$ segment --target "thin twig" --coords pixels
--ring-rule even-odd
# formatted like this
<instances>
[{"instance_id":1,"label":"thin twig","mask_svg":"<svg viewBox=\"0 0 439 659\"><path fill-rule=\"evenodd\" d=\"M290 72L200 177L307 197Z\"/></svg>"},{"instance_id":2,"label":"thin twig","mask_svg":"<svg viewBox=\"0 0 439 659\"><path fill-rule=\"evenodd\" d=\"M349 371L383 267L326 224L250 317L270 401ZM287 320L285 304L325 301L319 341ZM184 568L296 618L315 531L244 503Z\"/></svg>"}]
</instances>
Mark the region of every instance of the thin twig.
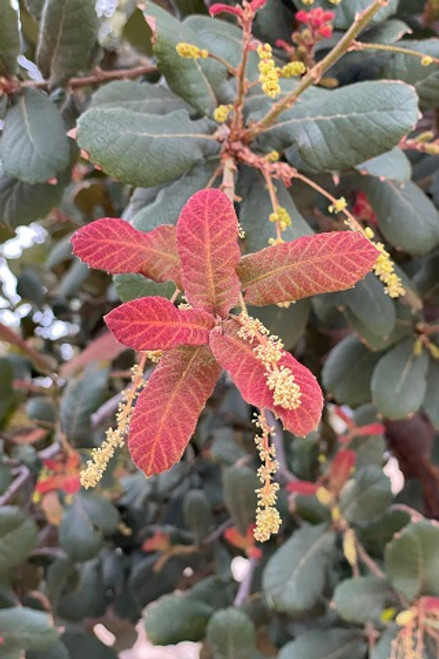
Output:
<instances>
[{"instance_id":1,"label":"thin twig","mask_svg":"<svg viewBox=\"0 0 439 659\"><path fill-rule=\"evenodd\" d=\"M23 487L32 480L32 475L30 471L26 466L21 465L18 470L17 476L4 493L0 498L0 507L9 503L19 491Z\"/></svg>"},{"instance_id":2,"label":"thin twig","mask_svg":"<svg viewBox=\"0 0 439 659\"><path fill-rule=\"evenodd\" d=\"M106 71L97 67L92 75L84 77L72 78L67 82L66 87L70 89L75 89L86 86L93 85L114 80L130 79L157 72L157 68L150 64L131 68L110 70ZM41 81L28 80L18 83L20 87L31 87L45 90L50 88L50 81L45 80Z\"/></svg>"}]
</instances>

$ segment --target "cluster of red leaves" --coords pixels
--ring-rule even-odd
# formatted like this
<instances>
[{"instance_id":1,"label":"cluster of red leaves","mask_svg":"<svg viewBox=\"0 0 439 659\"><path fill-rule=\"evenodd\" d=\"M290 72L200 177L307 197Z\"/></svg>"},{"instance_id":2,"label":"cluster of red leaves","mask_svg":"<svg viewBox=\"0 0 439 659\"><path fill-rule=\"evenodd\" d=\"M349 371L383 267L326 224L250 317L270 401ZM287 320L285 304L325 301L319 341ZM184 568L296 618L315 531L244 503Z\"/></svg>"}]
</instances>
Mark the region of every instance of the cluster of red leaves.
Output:
<instances>
[{"instance_id":1,"label":"cluster of red leaves","mask_svg":"<svg viewBox=\"0 0 439 659\"><path fill-rule=\"evenodd\" d=\"M318 489L323 486L333 495L334 499L336 499L347 481L351 475L356 461L356 452L351 449L343 449L338 452L333 461L328 471L321 480L321 482L316 483L309 481L303 481L299 480L288 483L286 487L287 491L294 494L300 494L306 496L310 496L315 495Z\"/></svg>"},{"instance_id":2,"label":"cluster of red leaves","mask_svg":"<svg viewBox=\"0 0 439 659\"><path fill-rule=\"evenodd\" d=\"M245 21L248 17L253 17L257 10L261 8L266 4L267 0L252 0L248 1L244 0L242 7L239 5L232 6L221 3L216 3L211 6L209 10L210 15L213 17L221 13L228 13L237 16L241 21Z\"/></svg>"},{"instance_id":3,"label":"cluster of red leaves","mask_svg":"<svg viewBox=\"0 0 439 659\"><path fill-rule=\"evenodd\" d=\"M249 526L245 535L241 534L236 527L230 527L225 530L223 536L231 545L243 551L248 557L256 560L260 560L262 556L262 550L256 546L254 535L254 525Z\"/></svg>"},{"instance_id":4,"label":"cluster of red leaves","mask_svg":"<svg viewBox=\"0 0 439 659\"><path fill-rule=\"evenodd\" d=\"M178 310L168 299L157 297L136 299L121 305L106 316L107 325L121 343L137 351L163 350L164 355L138 399L130 426L129 448L134 461L148 476L166 470L179 460L196 426L198 418L213 390L222 370L227 370L246 401L254 406L271 409L289 431L297 435L306 435L316 427L320 419L323 400L320 388L314 376L289 353L284 353L278 365L290 369L301 391L301 405L295 409L286 409L274 404L273 395L266 382L266 368L254 353L259 339L245 340L238 334L242 324L230 311L239 303L241 291L247 303L259 306L297 300L312 295L350 288L371 269L377 257L377 251L367 239L354 232L331 232L305 237L241 257L238 241L238 222L232 203L220 190L209 189L197 192L183 208L176 227L165 224L148 233L141 233L121 219L102 218L80 229L72 238L74 253L91 266L113 273L140 273L156 281L173 280L184 293L191 308Z\"/></svg>"},{"instance_id":5,"label":"cluster of red leaves","mask_svg":"<svg viewBox=\"0 0 439 659\"><path fill-rule=\"evenodd\" d=\"M40 474L40 476L35 488L35 493L41 496L53 491L59 491L71 495L79 491L80 487L80 469L81 459L79 453L72 452L67 455L63 455L56 459L47 459L43 461L43 469Z\"/></svg>"},{"instance_id":6,"label":"cluster of red leaves","mask_svg":"<svg viewBox=\"0 0 439 659\"><path fill-rule=\"evenodd\" d=\"M309 11L302 10L297 12L295 17L297 22L306 25L311 32L314 41L317 41L323 38L330 38L332 35L332 22L335 16L334 12L330 11L326 11L321 8L316 8Z\"/></svg>"}]
</instances>

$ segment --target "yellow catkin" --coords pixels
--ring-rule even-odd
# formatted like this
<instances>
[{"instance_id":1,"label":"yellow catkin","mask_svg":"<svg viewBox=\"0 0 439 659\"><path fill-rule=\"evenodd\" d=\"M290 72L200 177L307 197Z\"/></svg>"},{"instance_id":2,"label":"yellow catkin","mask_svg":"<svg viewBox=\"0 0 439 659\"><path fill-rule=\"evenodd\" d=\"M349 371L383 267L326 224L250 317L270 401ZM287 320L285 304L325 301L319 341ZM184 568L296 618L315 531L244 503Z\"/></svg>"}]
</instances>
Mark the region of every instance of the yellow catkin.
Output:
<instances>
[{"instance_id":1,"label":"yellow catkin","mask_svg":"<svg viewBox=\"0 0 439 659\"><path fill-rule=\"evenodd\" d=\"M263 412L254 419L255 425L260 429L260 433L255 437L255 441L261 463L257 473L259 479L261 483L261 487L256 490L258 500L254 533L255 539L260 542L264 542L270 539L271 535L278 532L282 521L279 513L276 507L277 495L279 488L279 484L273 481L273 477L279 468L279 465L276 459L275 448L273 444L270 444L270 435L273 431L273 428L269 426Z\"/></svg>"},{"instance_id":2,"label":"yellow catkin","mask_svg":"<svg viewBox=\"0 0 439 659\"><path fill-rule=\"evenodd\" d=\"M132 369L132 387L123 393L122 401L119 404L116 419L117 423L116 428L110 428L106 431L105 438L100 447L93 449L91 457L87 462L85 467L80 474L80 481L82 486L86 489L97 486L117 448L123 447L125 436L128 430L134 401L140 392L145 383L142 376L142 371L137 364Z\"/></svg>"},{"instance_id":3,"label":"yellow catkin","mask_svg":"<svg viewBox=\"0 0 439 659\"><path fill-rule=\"evenodd\" d=\"M272 49L269 43L258 45L257 52L260 60L258 64L259 74L259 81L262 87L262 91L268 96L275 99L281 91L279 83L278 72L275 62L272 56Z\"/></svg>"},{"instance_id":4,"label":"yellow catkin","mask_svg":"<svg viewBox=\"0 0 439 659\"><path fill-rule=\"evenodd\" d=\"M331 213L339 213L343 211L347 208L347 203L346 198L342 197L333 201L335 202L328 207L328 211Z\"/></svg>"},{"instance_id":5,"label":"yellow catkin","mask_svg":"<svg viewBox=\"0 0 439 659\"><path fill-rule=\"evenodd\" d=\"M288 212L285 208L281 206L277 206L276 210L272 212L269 216L269 221L274 223L278 223L280 229L283 231L287 228L292 224L291 218Z\"/></svg>"},{"instance_id":6,"label":"yellow catkin","mask_svg":"<svg viewBox=\"0 0 439 659\"><path fill-rule=\"evenodd\" d=\"M227 120L231 110L233 106L231 105L218 105L220 106L216 107L213 113L213 118L219 123L223 123Z\"/></svg>"},{"instance_id":7,"label":"yellow catkin","mask_svg":"<svg viewBox=\"0 0 439 659\"><path fill-rule=\"evenodd\" d=\"M421 63L424 66L429 66L434 62L434 58L430 56L427 55L423 57L422 56Z\"/></svg>"},{"instance_id":8,"label":"yellow catkin","mask_svg":"<svg viewBox=\"0 0 439 659\"><path fill-rule=\"evenodd\" d=\"M209 54L207 49L202 49L192 44L184 42L181 42L176 45L176 50L179 56L183 58L192 59L203 59L207 58Z\"/></svg>"},{"instance_id":9,"label":"yellow catkin","mask_svg":"<svg viewBox=\"0 0 439 659\"><path fill-rule=\"evenodd\" d=\"M397 625L402 627L407 625L413 621L415 619L416 615L416 611L412 609L407 609L397 614L395 621Z\"/></svg>"},{"instance_id":10,"label":"yellow catkin","mask_svg":"<svg viewBox=\"0 0 439 659\"><path fill-rule=\"evenodd\" d=\"M352 529L347 529L343 536L343 552L346 559L349 564L353 567L357 562L357 554L355 534Z\"/></svg>"},{"instance_id":11,"label":"yellow catkin","mask_svg":"<svg viewBox=\"0 0 439 659\"><path fill-rule=\"evenodd\" d=\"M293 61L295 62L290 62L285 65L280 69L280 73L281 77L285 78L289 78L298 76L303 75L306 71L306 67L304 63L299 61Z\"/></svg>"}]
</instances>

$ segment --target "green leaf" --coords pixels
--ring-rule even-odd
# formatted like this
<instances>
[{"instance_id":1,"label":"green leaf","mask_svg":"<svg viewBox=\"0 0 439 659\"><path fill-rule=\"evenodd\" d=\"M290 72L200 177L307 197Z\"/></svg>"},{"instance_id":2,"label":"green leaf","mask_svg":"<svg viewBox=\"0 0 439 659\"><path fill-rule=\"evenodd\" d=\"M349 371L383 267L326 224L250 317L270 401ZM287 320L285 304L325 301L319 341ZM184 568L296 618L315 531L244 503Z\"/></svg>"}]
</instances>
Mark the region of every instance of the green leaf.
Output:
<instances>
[{"instance_id":1,"label":"green leaf","mask_svg":"<svg viewBox=\"0 0 439 659\"><path fill-rule=\"evenodd\" d=\"M27 651L26 655L26 659L71 659L66 647L62 641L58 641L47 649L40 651Z\"/></svg>"},{"instance_id":2,"label":"green leaf","mask_svg":"<svg viewBox=\"0 0 439 659\"><path fill-rule=\"evenodd\" d=\"M439 77L437 69L437 65L426 66L421 63L421 60L411 55L405 55L401 53L392 53L386 60L381 72L381 76L395 80L400 80L414 86L420 100L421 109L425 110L436 107L439 99ZM417 40L404 40L398 43L398 47L408 48L433 57L439 57L439 46L437 38Z\"/></svg>"},{"instance_id":3,"label":"green leaf","mask_svg":"<svg viewBox=\"0 0 439 659\"><path fill-rule=\"evenodd\" d=\"M324 388L332 394L337 401L354 407L370 400L370 381L380 355L370 352L355 336L351 335L341 341L331 352L323 367L322 378Z\"/></svg>"},{"instance_id":4,"label":"green leaf","mask_svg":"<svg viewBox=\"0 0 439 659\"><path fill-rule=\"evenodd\" d=\"M203 490L190 490L185 496L183 504L183 509L185 524L192 532L197 544L207 535L212 528L213 521L211 504Z\"/></svg>"},{"instance_id":5,"label":"green leaf","mask_svg":"<svg viewBox=\"0 0 439 659\"><path fill-rule=\"evenodd\" d=\"M180 580L183 570L187 564L187 557L184 563L177 559L169 559L166 565L166 569L158 572L154 569L160 554L153 554L134 564L129 575L128 584L130 593L135 603L140 609L169 592L175 590L177 582Z\"/></svg>"},{"instance_id":6,"label":"green leaf","mask_svg":"<svg viewBox=\"0 0 439 659\"><path fill-rule=\"evenodd\" d=\"M17 396L13 389L14 371L11 363L5 358L0 358L0 427L2 427L5 422L17 403Z\"/></svg>"},{"instance_id":7,"label":"green leaf","mask_svg":"<svg viewBox=\"0 0 439 659\"><path fill-rule=\"evenodd\" d=\"M280 308L274 305L268 305L264 307L249 307L249 314L259 319L269 329L270 334L274 334L280 338L287 350L291 349L297 342L304 333L311 310L311 303L309 299L302 299L292 304L287 308Z\"/></svg>"},{"instance_id":8,"label":"green leaf","mask_svg":"<svg viewBox=\"0 0 439 659\"><path fill-rule=\"evenodd\" d=\"M339 29L345 30L351 26L355 19L357 13L361 12L370 7L371 3L370 0L350 0L347 2L342 2L336 6L328 0L316 0L314 7L322 7L327 10L335 11L334 26ZM371 24L378 23L395 14L398 6L398 0L389 0L389 2L378 11L372 19ZM293 0L295 5L300 9L303 9L303 5L302 0Z\"/></svg>"},{"instance_id":9,"label":"green leaf","mask_svg":"<svg viewBox=\"0 0 439 659\"><path fill-rule=\"evenodd\" d=\"M52 88L63 84L77 73L87 69L96 38L98 23L95 4L89 0L46 0L41 19L40 35L37 53L37 64L43 74L49 81Z\"/></svg>"},{"instance_id":10,"label":"green leaf","mask_svg":"<svg viewBox=\"0 0 439 659\"><path fill-rule=\"evenodd\" d=\"M153 47L159 70L164 75L171 90L203 114L210 112L218 105L216 89L221 87L226 81L227 69L214 60L180 58L176 50L177 43L187 42L203 48L204 44L197 33L171 16L168 12L154 4L148 3L144 12L148 22L154 34Z\"/></svg>"},{"instance_id":11,"label":"green leaf","mask_svg":"<svg viewBox=\"0 0 439 659\"><path fill-rule=\"evenodd\" d=\"M105 645L91 632L87 633L83 631L75 631L64 632L62 639L68 649L69 655L69 659L117 659L117 654L113 649Z\"/></svg>"},{"instance_id":12,"label":"green leaf","mask_svg":"<svg viewBox=\"0 0 439 659\"><path fill-rule=\"evenodd\" d=\"M212 649L214 659L251 659L255 648L256 636L254 624L245 612L239 609L230 607L214 613L209 622L207 629L207 639Z\"/></svg>"},{"instance_id":13,"label":"green leaf","mask_svg":"<svg viewBox=\"0 0 439 659\"><path fill-rule=\"evenodd\" d=\"M112 503L98 494L81 492L74 497L73 503L66 510L59 528L60 543L64 550L75 561L85 561L94 557L102 545L104 535L110 535L116 532L120 519L118 511Z\"/></svg>"},{"instance_id":14,"label":"green leaf","mask_svg":"<svg viewBox=\"0 0 439 659\"><path fill-rule=\"evenodd\" d=\"M427 384L425 397L422 404L422 408L432 424L437 429L439 429L439 361L430 358L427 376Z\"/></svg>"},{"instance_id":15,"label":"green leaf","mask_svg":"<svg viewBox=\"0 0 439 659\"><path fill-rule=\"evenodd\" d=\"M369 330L380 337L387 338L394 329L396 320L396 315L395 306L391 298L384 293L384 288L378 279L370 272L365 278L357 283L352 289L342 292L344 302L350 310Z\"/></svg>"},{"instance_id":16,"label":"green leaf","mask_svg":"<svg viewBox=\"0 0 439 659\"><path fill-rule=\"evenodd\" d=\"M30 185L19 180L5 175L0 164L0 221L13 229L21 225L27 225L36 220L45 218L52 209L60 203L65 185L65 176L61 174L54 185L45 183Z\"/></svg>"},{"instance_id":17,"label":"green leaf","mask_svg":"<svg viewBox=\"0 0 439 659\"><path fill-rule=\"evenodd\" d=\"M15 4L7 0L3 0L0 4L0 75L14 75L17 70L17 58L21 51L19 28L19 17Z\"/></svg>"},{"instance_id":18,"label":"green leaf","mask_svg":"<svg viewBox=\"0 0 439 659\"><path fill-rule=\"evenodd\" d=\"M439 214L431 201L417 185L410 181L401 187L390 181L381 181L375 178L366 178L359 181L360 187L364 190L368 197L379 222L380 229L384 236L394 247L414 255L424 254L436 246L439 242Z\"/></svg>"},{"instance_id":19,"label":"green leaf","mask_svg":"<svg viewBox=\"0 0 439 659\"><path fill-rule=\"evenodd\" d=\"M386 571L394 588L411 602L420 595L426 595L439 596L439 527L427 520L417 523L411 523L388 544L385 554Z\"/></svg>"},{"instance_id":20,"label":"green leaf","mask_svg":"<svg viewBox=\"0 0 439 659\"><path fill-rule=\"evenodd\" d=\"M396 319L393 331L385 338L372 331L371 324L371 318L365 319L365 322L353 313L349 307L344 308L344 314L354 332L358 335L360 340L371 350L377 352L385 350L407 336L412 335L413 329L413 316L409 307L402 304L393 302L396 314Z\"/></svg>"},{"instance_id":21,"label":"green leaf","mask_svg":"<svg viewBox=\"0 0 439 659\"><path fill-rule=\"evenodd\" d=\"M295 532L270 558L263 573L263 590L270 604L276 611L288 613L292 615L307 611L313 607L319 599L325 584L326 574L333 556L335 537L326 524L315 526L304 526Z\"/></svg>"},{"instance_id":22,"label":"green leaf","mask_svg":"<svg viewBox=\"0 0 439 659\"><path fill-rule=\"evenodd\" d=\"M5 608L0 610L0 625L1 637L3 638L2 649L6 650L15 648L36 650L48 648L58 640L58 631L53 625L48 614L25 607L16 607L12 608Z\"/></svg>"},{"instance_id":23,"label":"green leaf","mask_svg":"<svg viewBox=\"0 0 439 659\"><path fill-rule=\"evenodd\" d=\"M60 417L61 427L69 442L78 445L92 445L91 415L103 401L107 387L108 369L91 364L80 377L70 382L62 397L60 405Z\"/></svg>"},{"instance_id":24,"label":"green leaf","mask_svg":"<svg viewBox=\"0 0 439 659\"><path fill-rule=\"evenodd\" d=\"M242 466L232 466L223 470L223 483L224 501L232 517L234 524L238 529L240 533L245 534L249 526L254 524L257 501L256 490L261 486L255 472L250 467Z\"/></svg>"},{"instance_id":25,"label":"green leaf","mask_svg":"<svg viewBox=\"0 0 439 659\"><path fill-rule=\"evenodd\" d=\"M190 107L180 98L167 89L147 82L136 82L128 80L114 81L103 86L94 93L92 97L91 107L108 107L120 108L146 114L157 114L162 115L180 109L185 109L190 110Z\"/></svg>"},{"instance_id":26,"label":"green leaf","mask_svg":"<svg viewBox=\"0 0 439 659\"><path fill-rule=\"evenodd\" d=\"M414 347L415 339L410 337L395 346L380 359L374 370L371 382L371 388L373 401L381 414L390 419L399 419L407 417L417 411L422 404L426 390L427 382L428 357L425 351L418 356L414 355Z\"/></svg>"},{"instance_id":27,"label":"green leaf","mask_svg":"<svg viewBox=\"0 0 439 659\"><path fill-rule=\"evenodd\" d=\"M366 650L366 645L361 635L357 632L353 630L339 629L335 628L327 631L316 629L303 633L296 639L283 647L278 655L278 659L336 659L340 658L359 659L364 659Z\"/></svg>"},{"instance_id":28,"label":"green leaf","mask_svg":"<svg viewBox=\"0 0 439 659\"><path fill-rule=\"evenodd\" d=\"M74 589L63 593L57 608L58 615L62 618L74 622L78 622L86 618L97 618L105 614L108 603L108 599L102 573L102 564L100 559L85 561L79 568L79 579L75 585Z\"/></svg>"},{"instance_id":29,"label":"green leaf","mask_svg":"<svg viewBox=\"0 0 439 659\"><path fill-rule=\"evenodd\" d=\"M335 171L349 169L385 152L397 145L402 137L412 130L418 119L417 97L412 87L400 83L378 82L361 82L337 89L328 94L324 103L319 99L297 103L292 110L283 113L280 118L273 126L266 129L259 141L264 145L280 150L295 144L303 161L315 171Z\"/></svg>"},{"instance_id":30,"label":"green leaf","mask_svg":"<svg viewBox=\"0 0 439 659\"><path fill-rule=\"evenodd\" d=\"M98 164L112 177L134 185L149 187L177 178L206 157L214 155L219 152L219 145L213 136L208 134L212 123L206 120L191 121L186 111L180 110L161 116L140 113L116 107L94 107L83 114L78 123L78 144L89 152L92 161Z\"/></svg>"},{"instance_id":31,"label":"green leaf","mask_svg":"<svg viewBox=\"0 0 439 659\"><path fill-rule=\"evenodd\" d=\"M3 167L6 174L26 183L42 183L53 178L69 164L69 147L64 124L60 114L56 107L45 94L35 89L27 88L18 99L16 104L7 112L1 145L1 155Z\"/></svg>"},{"instance_id":32,"label":"green leaf","mask_svg":"<svg viewBox=\"0 0 439 659\"><path fill-rule=\"evenodd\" d=\"M371 654L370 659L389 659L391 656L392 650L394 646L393 643L400 630L400 627L397 627L394 623L391 626L384 630L380 637Z\"/></svg>"},{"instance_id":33,"label":"green leaf","mask_svg":"<svg viewBox=\"0 0 439 659\"><path fill-rule=\"evenodd\" d=\"M391 541L394 535L410 522L410 515L405 511L391 508L386 510L378 517L368 522L357 527L356 532L361 542L372 555L379 558L382 558L386 544Z\"/></svg>"},{"instance_id":34,"label":"green leaf","mask_svg":"<svg viewBox=\"0 0 439 659\"><path fill-rule=\"evenodd\" d=\"M36 21L40 20L45 0L24 0L24 4L30 15L34 17Z\"/></svg>"},{"instance_id":35,"label":"green leaf","mask_svg":"<svg viewBox=\"0 0 439 659\"><path fill-rule=\"evenodd\" d=\"M149 639L156 645L167 645L174 644L184 641L198 641L203 639L208 619L212 613L212 607L196 599L179 594L172 594L163 597L147 608L144 614L144 624Z\"/></svg>"},{"instance_id":36,"label":"green leaf","mask_svg":"<svg viewBox=\"0 0 439 659\"><path fill-rule=\"evenodd\" d=\"M398 147L396 147L388 152L366 161L355 168L362 174L365 174L379 178L381 180L389 180L397 183L402 184L410 180L412 172L411 164L405 153Z\"/></svg>"},{"instance_id":37,"label":"green leaf","mask_svg":"<svg viewBox=\"0 0 439 659\"><path fill-rule=\"evenodd\" d=\"M113 281L116 292L120 300L124 302L134 299L151 296L160 296L169 299L173 296L176 286L171 282L158 283L138 274L123 274L113 276Z\"/></svg>"},{"instance_id":38,"label":"green leaf","mask_svg":"<svg viewBox=\"0 0 439 659\"><path fill-rule=\"evenodd\" d=\"M239 209L239 221L245 232L245 246L248 252L255 252L268 246L268 239L276 237L276 226L268 220L269 216L273 211L268 191L260 174L254 169L242 166L237 183L237 194L242 198ZM292 225L283 232L284 241L291 241L299 237L312 234L312 230L297 209L287 189L281 181L276 181L276 186L279 205L285 208L292 220Z\"/></svg>"},{"instance_id":39,"label":"green leaf","mask_svg":"<svg viewBox=\"0 0 439 659\"><path fill-rule=\"evenodd\" d=\"M371 520L386 509L391 503L393 499L391 488L390 480L383 472L381 468L373 465L369 465L358 470L355 474L354 478L349 480L343 488L340 497L340 509L344 518L350 523L355 524Z\"/></svg>"},{"instance_id":40,"label":"green leaf","mask_svg":"<svg viewBox=\"0 0 439 659\"><path fill-rule=\"evenodd\" d=\"M33 520L18 508L13 506L3 506L0 510L0 573L5 574L12 568L25 560L36 543L37 535L37 528Z\"/></svg>"},{"instance_id":41,"label":"green leaf","mask_svg":"<svg viewBox=\"0 0 439 659\"><path fill-rule=\"evenodd\" d=\"M392 600L391 588L389 582L384 579L371 576L346 579L337 586L334 593L334 603L338 614L346 621L359 624L365 624L368 622L379 622L383 610L388 606Z\"/></svg>"}]
</instances>

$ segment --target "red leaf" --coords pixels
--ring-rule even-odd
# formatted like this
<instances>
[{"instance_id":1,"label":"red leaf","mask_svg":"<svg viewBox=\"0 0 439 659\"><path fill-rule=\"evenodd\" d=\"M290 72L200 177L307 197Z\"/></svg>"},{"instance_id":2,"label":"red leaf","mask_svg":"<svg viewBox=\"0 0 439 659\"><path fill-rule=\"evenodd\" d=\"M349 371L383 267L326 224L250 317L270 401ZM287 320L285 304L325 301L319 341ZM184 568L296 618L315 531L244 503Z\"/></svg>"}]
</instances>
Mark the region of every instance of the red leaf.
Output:
<instances>
[{"instance_id":1,"label":"red leaf","mask_svg":"<svg viewBox=\"0 0 439 659\"><path fill-rule=\"evenodd\" d=\"M111 361L124 351L125 349L115 338L110 332L106 332L90 342L84 350L65 363L61 365L60 372L61 377L66 378L71 376L90 363L94 361Z\"/></svg>"},{"instance_id":2,"label":"red leaf","mask_svg":"<svg viewBox=\"0 0 439 659\"><path fill-rule=\"evenodd\" d=\"M291 242L266 248L258 252L243 256L238 266L238 272L245 290L245 300L250 304L261 306L282 302L291 301L322 293L343 290L351 287L371 270L378 256L378 252L368 240L358 233L346 231L344 232L331 232L299 238Z\"/></svg>"},{"instance_id":3,"label":"red leaf","mask_svg":"<svg viewBox=\"0 0 439 659\"><path fill-rule=\"evenodd\" d=\"M101 269L113 274L126 273L140 273L158 282L172 280L179 284L180 276L179 261L176 248L175 227L171 225L163 225L146 234L133 228L127 221L115 218L102 218L87 225L76 231L71 240L75 254L92 268Z\"/></svg>"},{"instance_id":4,"label":"red leaf","mask_svg":"<svg viewBox=\"0 0 439 659\"><path fill-rule=\"evenodd\" d=\"M214 355L223 368L228 371L243 397L247 402L261 408L271 409L281 420L286 429L297 435L306 435L316 428L320 420L323 403L322 393L316 379L309 370L298 362L293 356L286 352L279 362L279 366L284 366L291 370L301 391L301 405L295 409L286 409L274 404L272 391L268 387L266 383L266 370L263 364L256 358L253 349L258 345L256 341L251 342L242 340L237 334L239 327L237 321L231 320L223 323L222 329L213 330L210 335L210 346Z\"/></svg>"},{"instance_id":5,"label":"red leaf","mask_svg":"<svg viewBox=\"0 0 439 659\"><path fill-rule=\"evenodd\" d=\"M286 490L291 493L300 494L306 496L310 496L315 494L317 490L320 486L319 484L307 481L295 481L293 482L289 482L286 486Z\"/></svg>"},{"instance_id":6,"label":"red leaf","mask_svg":"<svg viewBox=\"0 0 439 659\"><path fill-rule=\"evenodd\" d=\"M215 189L200 190L191 197L181 212L177 225L177 247L181 262L183 284L186 297L193 306L224 316L239 300L240 284L236 271L240 256L240 252L237 241L237 218L231 203L224 193Z\"/></svg>"},{"instance_id":7,"label":"red leaf","mask_svg":"<svg viewBox=\"0 0 439 659\"><path fill-rule=\"evenodd\" d=\"M356 460L356 452L351 449L345 449L338 452L334 459L331 466L329 478L330 482L330 489L333 494L338 495L343 486L350 476Z\"/></svg>"},{"instance_id":8,"label":"red leaf","mask_svg":"<svg viewBox=\"0 0 439 659\"><path fill-rule=\"evenodd\" d=\"M207 346L201 347L182 347L174 349L165 355L152 375L145 390L140 395L134 411L130 427L129 448L134 462L149 476L169 469L180 459L195 429L198 418L213 390L221 371Z\"/></svg>"},{"instance_id":9,"label":"red leaf","mask_svg":"<svg viewBox=\"0 0 439 659\"><path fill-rule=\"evenodd\" d=\"M169 300L159 297L148 297L137 299L124 303L105 316L105 322L118 341L135 350L166 350L181 345L203 345L208 343L210 330L214 325L214 320L211 315L201 310L190 309L186 310L177 309Z\"/></svg>"},{"instance_id":10,"label":"red leaf","mask_svg":"<svg viewBox=\"0 0 439 659\"><path fill-rule=\"evenodd\" d=\"M159 551L163 552L169 549L171 545L169 533L158 531L152 537L145 540L142 545L142 550L146 552L153 551Z\"/></svg>"}]
</instances>

